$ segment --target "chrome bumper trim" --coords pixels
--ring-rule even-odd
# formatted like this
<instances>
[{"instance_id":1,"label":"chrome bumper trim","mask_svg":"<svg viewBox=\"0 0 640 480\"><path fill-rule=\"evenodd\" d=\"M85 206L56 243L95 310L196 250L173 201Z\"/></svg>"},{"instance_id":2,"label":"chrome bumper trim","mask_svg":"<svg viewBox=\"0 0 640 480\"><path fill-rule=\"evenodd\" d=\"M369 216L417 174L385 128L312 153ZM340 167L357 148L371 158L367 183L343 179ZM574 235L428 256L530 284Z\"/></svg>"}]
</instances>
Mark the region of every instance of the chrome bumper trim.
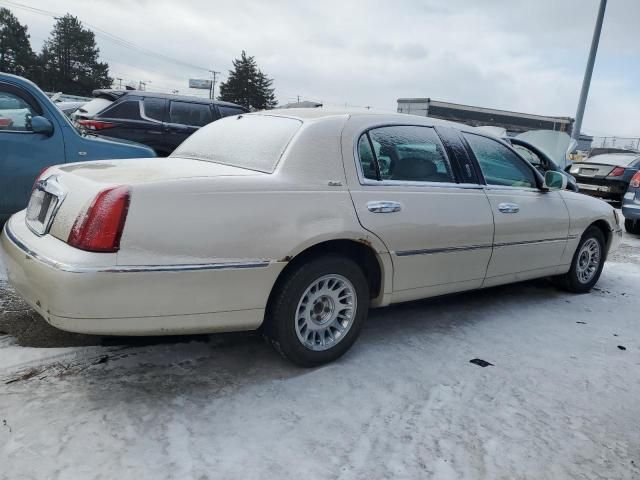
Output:
<instances>
[{"instance_id":1,"label":"chrome bumper trim","mask_svg":"<svg viewBox=\"0 0 640 480\"><path fill-rule=\"evenodd\" d=\"M188 264L160 265L121 265L98 267L87 267L70 265L62 263L40 254L32 250L20 240L16 236L9 227L9 221L6 221L3 231L6 237L19 249L27 255L40 262L48 266L61 271L73 273L132 273L149 272L215 270L261 268L269 266L272 262L268 260L255 260L243 262L231 262Z\"/></svg>"}]
</instances>

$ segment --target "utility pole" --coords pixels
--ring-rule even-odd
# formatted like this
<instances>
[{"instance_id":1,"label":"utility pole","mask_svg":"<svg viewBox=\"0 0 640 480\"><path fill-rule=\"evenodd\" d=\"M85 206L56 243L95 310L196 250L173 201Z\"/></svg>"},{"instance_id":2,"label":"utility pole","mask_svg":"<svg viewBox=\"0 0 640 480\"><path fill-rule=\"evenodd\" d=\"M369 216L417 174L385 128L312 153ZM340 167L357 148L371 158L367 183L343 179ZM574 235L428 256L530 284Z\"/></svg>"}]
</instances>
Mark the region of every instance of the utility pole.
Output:
<instances>
[{"instance_id":1,"label":"utility pole","mask_svg":"<svg viewBox=\"0 0 640 480\"><path fill-rule=\"evenodd\" d=\"M600 0L600 4L593 35L588 59L577 109L575 122L573 127L572 138L577 141L580 135L581 128L585 107L590 85L593 70L600 37L607 0Z\"/></svg>"},{"instance_id":2,"label":"utility pole","mask_svg":"<svg viewBox=\"0 0 640 480\"><path fill-rule=\"evenodd\" d=\"M300 103L300 95L297 95L297 103Z\"/></svg>"},{"instance_id":3,"label":"utility pole","mask_svg":"<svg viewBox=\"0 0 640 480\"><path fill-rule=\"evenodd\" d=\"M211 88L209 94L209 98L214 100L215 96L215 87L217 76L221 73L213 70L209 70L212 75L212 81Z\"/></svg>"}]
</instances>

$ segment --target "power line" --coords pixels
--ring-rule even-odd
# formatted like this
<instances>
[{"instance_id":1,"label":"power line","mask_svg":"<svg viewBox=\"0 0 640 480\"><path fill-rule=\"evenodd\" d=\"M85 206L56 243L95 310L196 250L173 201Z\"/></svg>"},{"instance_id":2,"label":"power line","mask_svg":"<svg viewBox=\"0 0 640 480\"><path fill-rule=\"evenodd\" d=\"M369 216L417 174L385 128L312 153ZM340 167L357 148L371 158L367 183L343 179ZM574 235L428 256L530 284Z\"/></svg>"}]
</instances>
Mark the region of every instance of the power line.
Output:
<instances>
[{"instance_id":1,"label":"power line","mask_svg":"<svg viewBox=\"0 0 640 480\"><path fill-rule=\"evenodd\" d=\"M177 59L136 44L123 38L113 34L93 24L83 21L85 25L95 30L97 35L120 46L132 49L161 60L197 70L207 71L208 72L210 68L196 65ZM0 0L0 3L16 8L24 10L56 19L60 17L58 13L26 5L8 0Z\"/></svg>"}]
</instances>

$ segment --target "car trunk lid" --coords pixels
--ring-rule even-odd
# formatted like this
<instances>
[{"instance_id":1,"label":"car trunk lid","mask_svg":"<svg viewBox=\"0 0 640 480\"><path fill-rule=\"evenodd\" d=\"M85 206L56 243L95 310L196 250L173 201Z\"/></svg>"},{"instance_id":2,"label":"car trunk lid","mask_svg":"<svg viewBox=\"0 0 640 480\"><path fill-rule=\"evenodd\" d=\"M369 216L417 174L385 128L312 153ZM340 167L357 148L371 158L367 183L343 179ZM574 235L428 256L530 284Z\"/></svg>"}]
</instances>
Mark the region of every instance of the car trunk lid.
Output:
<instances>
[{"instance_id":1,"label":"car trunk lid","mask_svg":"<svg viewBox=\"0 0 640 480\"><path fill-rule=\"evenodd\" d=\"M89 207L98 194L107 189L119 186L126 186L132 189L132 202L135 202L135 188L145 184L191 178L233 176L264 175L258 172L230 166L182 158L171 157L166 159L149 158L145 159L109 160L78 163L52 167L42 173L37 182L27 210L27 224L34 233L41 235L49 233L59 239L66 242L75 222Z\"/></svg>"}]
</instances>

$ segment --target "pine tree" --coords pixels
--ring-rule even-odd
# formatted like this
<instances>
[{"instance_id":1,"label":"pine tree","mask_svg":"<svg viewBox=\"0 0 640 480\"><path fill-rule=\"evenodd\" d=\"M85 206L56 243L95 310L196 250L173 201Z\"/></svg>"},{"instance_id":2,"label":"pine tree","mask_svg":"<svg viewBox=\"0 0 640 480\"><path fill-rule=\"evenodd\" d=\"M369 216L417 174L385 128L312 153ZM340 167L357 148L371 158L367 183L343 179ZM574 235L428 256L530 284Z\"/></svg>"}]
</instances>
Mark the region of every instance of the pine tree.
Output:
<instances>
[{"instance_id":1,"label":"pine tree","mask_svg":"<svg viewBox=\"0 0 640 480\"><path fill-rule=\"evenodd\" d=\"M29 36L27 32L27 27L20 24L17 18L7 8L0 8L0 71L23 76L31 76L34 70L36 58L29 41Z\"/></svg>"},{"instance_id":2,"label":"pine tree","mask_svg":"<svg viewBox=\"0 0 640 480\"><path fill-rule=\"evenodd\" d=\"M90 95L94 89L111 87L112 81L108 73L108 64L99 61L99 50L95 41L95 36L93 32L83 27L81 22L74 16L68 14L58 20L49 38L45 43L39 56L40 74L39 83L42 89L53 91L61 91L68 94L85 95Z\"/></svg>"},{"instance_id":3,"label":"pine tree","mask_svg":"<svg viewBox=\"0 0 640 480\"><path fill-rule=\"evenodd\" d=\"M226 82L221 82L219 100L232 102L256 110L269 109L274 108L277 104L273 86L272 88L273 80L269 78L259 69L253 56L247 56L245 51L243 50L240 58L233 60L233 70L230 70L228 78Z\"/></svg>"}]
</instances>

